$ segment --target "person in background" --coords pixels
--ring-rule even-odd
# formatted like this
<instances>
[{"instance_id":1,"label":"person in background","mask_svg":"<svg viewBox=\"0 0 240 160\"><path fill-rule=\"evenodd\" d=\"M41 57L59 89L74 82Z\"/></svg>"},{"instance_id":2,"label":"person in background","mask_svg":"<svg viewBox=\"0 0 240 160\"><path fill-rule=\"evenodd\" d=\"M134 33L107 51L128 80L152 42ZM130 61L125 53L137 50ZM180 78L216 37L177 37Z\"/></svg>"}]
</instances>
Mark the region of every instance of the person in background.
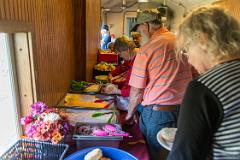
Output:
<instances>
[{"instance_id":1,"label":"person in background","mask_svg":"<svg viewBox=\"0 0 240 160\"><path fill-rule=\"evenodd\" d=\"M108 49L110 53L114 53L115 52L114 49L114 42L109 42L107 46Z\"/></svg>"},{"instance_id":2,"label":"person in background","mask_svg":"<svg viewBox=\"0 0 240 160\"><path fill-rule=\"evenodd\" d=\"M123 64L120 65L116 67L116 69L111 72L110 75L109 74L112 83L117 85L119 87L114 87L105 88L104 92L108 94L119 94L123 97L129 97L130 90L130 86L128 85L132 69L132 67L137 51L134 42L127 37L126 36L122 36L122 37L117 38L115 42L113 47L115 52L119 54L120 57L124 60Z\"/></svg>"},{"instance_id":3,"label":"person in background","mask_svg":"<svg viewBox=\"0 0 240 160\"><path fill-rule=\"evenodd\" d=\"M108 49L107 46L110 41L111 43L111 38L109 33L109 29L108 25L104 25L101 30L102 39L101 40L101 49L103 50L107 50Z\"/></svg>"},{"instance_id":4,"label":"person in background","mask_svg":"<svg viewBox=\"0 0 240 160\"><path fill-rule=\"evenodd\" d=\"M136 48L140 48L141 39L141 35L137 32L131 32L131 35L134 42L136 46Z\"/></svg>"},{"instance_id":5,"label":"person in background","mask_svg":"<svg viewBox=\"0 0 240 160\"><path fill-rule=\"evenodd\" d=\"M132 30L140 33L142 38L140 51L136 56L133 66L131 76L129 83L131 87L130 94L130 100L128 108L128 112L126 119L130 124L137 119L135 117L135 112L139 103L142 110L140 116L140 128L146 139L151 160L159 160L164 159L163 149L157 140L157 134L163 127L176 127L178 108L182 101L183 96L188 83L192 80L191 66L187 62L186 58L181 61L177 61L175 53L175 35L162 26L161 18L159 12L155 9L141 11L137 16L137 22Z\"/></svg>"},{"instance_id":6,"label":"person in background","mask_svg":"<svg viewBox=\"0 0 240 160\"><path fill-rule=\"evenodd\" d=\"M167 160L204 160L208 159L221 160L240 160L240 72L240 26L238 21L222 9L218 8L199 8L186 18L179 27L177 36L179 48L186 51L183 54L188 56L188 60L198 71L202 75L190 82L186 91L183 102L181 106L178 124L178 129L176 135L174 144L170 154ZM177 55L181 56L180 51Z\"/></svg>"},{"instance_id":7,"label":"person in background","mask_svg":"<svg viewBox=\"0 0 240 160\"><path fill-rule=\"evenodd\" d=\"M115 34L111 33L110 35L111 39L111 43L112 41L114 43L116 39Z\"/></svg>"}]
</instances>

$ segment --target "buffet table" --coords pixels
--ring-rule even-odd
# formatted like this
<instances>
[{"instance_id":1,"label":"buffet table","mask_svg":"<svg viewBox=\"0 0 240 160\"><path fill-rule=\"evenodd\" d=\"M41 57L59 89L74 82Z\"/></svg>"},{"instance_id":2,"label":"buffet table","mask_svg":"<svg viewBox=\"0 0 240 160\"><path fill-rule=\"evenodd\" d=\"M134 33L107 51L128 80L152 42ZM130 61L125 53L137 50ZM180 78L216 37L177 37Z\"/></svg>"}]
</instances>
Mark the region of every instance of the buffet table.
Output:
<instances>
[{"instance_id":1,"label":"buffet table","mask_svg":"<svg viewBox=\"0 0 240 160\"><path fill-rule=\"evenodd\" d=\"M149 160L149 158L146 143L145 143L143 135L142 135L138 124L131 125L131 126L125 124L125 117L127 113L126 111L118 111L118 117L117 115L118 120L114 120L119 123L120 123L121 126L123 131L127 132L132 136L130 137L124 137L123 140L120 141L118 148L124 150L138 158L140 160ZM77 142L74 140L73 139L74 129L72 133L73 134L71 134L65 138L65 143L66 143L70 146L67 155L69 155L75 152L80 149L77 146ZM78 121L84 120L84 119L89 121L89 118L83 118L84 115L88 115L80 113L84 110L81 109L81 112L78 113L81 114L81 118L74 118ZM70 115L72 119L74 117L72 113ZM99 146L99 143L98 145L96 141L96 146ZM87 109L86 112L88 112L90 113ZM104 144L101 145L104 146Z\"/></svg>"}]
</instances>

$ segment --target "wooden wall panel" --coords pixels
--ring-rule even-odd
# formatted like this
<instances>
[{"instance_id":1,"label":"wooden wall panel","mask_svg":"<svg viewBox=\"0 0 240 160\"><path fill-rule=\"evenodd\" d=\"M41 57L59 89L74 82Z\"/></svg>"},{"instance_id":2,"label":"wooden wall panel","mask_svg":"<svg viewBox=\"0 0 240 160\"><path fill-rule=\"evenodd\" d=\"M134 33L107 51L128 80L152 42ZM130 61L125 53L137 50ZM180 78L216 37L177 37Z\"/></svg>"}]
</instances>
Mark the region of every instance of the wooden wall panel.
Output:
<instances>
[{"instance_id":1,"label":"wooden wall panel","mask_svg":"<svg viewBox=\"0 0 240 160\"><path fill-rule=\"evenodd\" d=\"M86 6L86 1L84 0L73 0L74 12L74 33L75 55L76 71L75 76L76 74L76 80L85 80L86 78Z\"/></svg>"},{"instance_id":2,"label":"wooden wall panel","mask_svg":"<svg viewBox=\"0 0 240 160\"><path fill-rule=\"evenodd\" d=\"M86 60L87 64L86 65L86 80L89 81L91 80L92 76L92 69L94 65L97 61L97 52L98 48L100 45L100 25L101 7L101 1L99 0L86 0L86 43Z\"/></svg>"},{"instance_id":3,"label":"wooden wall panel","mask_svg":"<svg viewBox=\"0 0 240 160\"><path fill-rule=\"evenodd\" d=\"M73 7L72 0L0 0L0 20L13 21L19 21L28 22L32 24L35 32L33 34L35 45L35 49L33 52L35 63L35 69L37 93L38 100L44 101L50 105L55 105L60 99L68 90L71 80L75 78L75 61L74 56L73 21Z\"/></svg>"},{"instance_id":4,"label":"wooden wall panel","mask_svg":"<svg viewBox=\"0 0 240 160\"><path fill-rule=\"evenodd\" d=\"M237 19L238 19L239 22L240 20L240 0L221 0L223 1L216 2L215 5L217 5L226 9Z\"/></svg>"},{"instance_id":5,"label":"wooden wall panel","mask_svg":"<svg viewBox=\"0 0 240 160\"><path fill-rule=\"evenodd\" d=\"M100 27L101 7L100 0L73 0L74 8L74 34L75 38L76 64L76 78L79 80L84 80L91 81L92 79L92 70L97 61L97 54L98 48L100 45Z\"/></svg>"}]
</instances>

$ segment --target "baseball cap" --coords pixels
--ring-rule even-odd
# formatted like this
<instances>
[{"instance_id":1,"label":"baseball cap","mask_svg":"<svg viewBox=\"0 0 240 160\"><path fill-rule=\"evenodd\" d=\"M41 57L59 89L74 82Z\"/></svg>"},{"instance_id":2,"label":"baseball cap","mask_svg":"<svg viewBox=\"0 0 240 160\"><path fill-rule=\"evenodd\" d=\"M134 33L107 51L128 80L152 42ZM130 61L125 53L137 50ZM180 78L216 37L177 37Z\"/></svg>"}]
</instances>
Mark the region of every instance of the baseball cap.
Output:
<instances>
[{"instance_id":1,"label":"baseball cap","mask_svg":"<svg viewBox=\"0 0 240 160\"><path fill-rule=\"evenodd\" d=\"M137 16L137 20L134 24L131 30L131 32L133 32L137 30L138 25L143 23L150 22L156 20L160 20L161 18L159 11L156 9L149 9L138 13Z\"/></svg>"}]
</instances>

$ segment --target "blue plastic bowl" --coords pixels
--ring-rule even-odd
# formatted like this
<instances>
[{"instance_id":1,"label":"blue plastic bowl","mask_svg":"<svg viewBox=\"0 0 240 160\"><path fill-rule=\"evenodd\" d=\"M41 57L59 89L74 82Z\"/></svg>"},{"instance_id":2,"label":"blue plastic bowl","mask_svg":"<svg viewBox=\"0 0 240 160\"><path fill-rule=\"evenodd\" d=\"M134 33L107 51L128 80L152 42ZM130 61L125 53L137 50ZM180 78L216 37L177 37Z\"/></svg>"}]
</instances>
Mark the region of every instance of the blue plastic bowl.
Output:
<instances>
[{"instance_id":1,"label":"blue plastic bowl","mask_svg":"<svg viewBox=\"0 0 240 160\"><path fill-rule=\"evenodd\" d=\"M87 148L76 152L64 159L65 160L84 160L84 157L87 153L96 148L98 148L102 150L104 157L112 158L110 159L113 160L138 160L137 158L130 154L122 150L114 148L109 147L105 147L101 146L102 147L97 147Z\"/></svg>"}]
</instances>

